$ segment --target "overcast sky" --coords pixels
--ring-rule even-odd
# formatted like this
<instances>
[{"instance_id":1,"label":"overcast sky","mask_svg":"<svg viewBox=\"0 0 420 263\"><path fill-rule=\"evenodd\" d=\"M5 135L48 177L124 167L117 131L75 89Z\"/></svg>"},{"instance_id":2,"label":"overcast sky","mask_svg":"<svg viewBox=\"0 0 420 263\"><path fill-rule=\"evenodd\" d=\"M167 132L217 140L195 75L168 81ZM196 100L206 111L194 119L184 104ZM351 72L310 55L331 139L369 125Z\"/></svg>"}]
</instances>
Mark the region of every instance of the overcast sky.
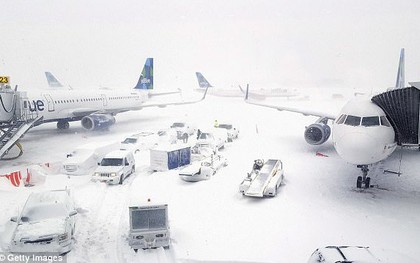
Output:
<instances>
[{"instance_id":1,"label":"overcast sky","mask_svg":"<svg viewBox=\"0 0 420 263\"><path fill-rule=\"evenodd\" d=\"M335 0L315 1L311 0L293 1L210 0L206 1L179 0L175 1L87 1L83 0L61 1L2 1L2 13L0 17L0 74L11 76L12 81L23 89L46 86L44 71L49 70L62 82L77 87L87 86L134 87L146 57L155 57L155 87L191 89L196 86L195 71L201 71L214 86L225 87L235 84L249 82L253 87L314 86L381 89L394 85L400 48L406 47L406 80L411 81L420 81L420 20L418 16L420 9L420 1L413 0L393 1L368 0L346 1Z\"/></svg>"}]
</instances>

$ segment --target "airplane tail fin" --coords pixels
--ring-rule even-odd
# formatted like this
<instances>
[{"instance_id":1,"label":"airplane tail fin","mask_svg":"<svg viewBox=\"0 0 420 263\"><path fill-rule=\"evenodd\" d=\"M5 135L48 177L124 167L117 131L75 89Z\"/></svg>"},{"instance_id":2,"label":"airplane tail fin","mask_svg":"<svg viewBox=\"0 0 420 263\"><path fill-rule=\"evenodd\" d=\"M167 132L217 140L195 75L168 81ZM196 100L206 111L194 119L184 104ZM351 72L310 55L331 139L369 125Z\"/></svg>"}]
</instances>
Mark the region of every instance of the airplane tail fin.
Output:
<instances>
[{"instance_id":1,"label":"airplane tail fin","mask_svg":"<svg viewBox=\"0 0 420 263\"><path fill-rule=\"evenodd\" d=\"M52 73L48 72L45 72L45 76L46 76L49 87L55 88L58 87L63 87L63 85L54 77Z\"/></svg>"},{"instance_id":2,"label":"airplane tail fin","mask_svg":"<svg viewBox=\"0 0 420 263\"><path fill-rule=\"evenodd\" d=\"M153 89L153 58L147 58L139 79L137 84L134 89L151 90Z\"/></svg>"},{"instance_id":3,"label":"airplane tail fin","mask_svg":"<svg viewBox=\"0 0 420 263\"><path fill-rule=\"evenodd\" d=\"M404 48L401 49L401 50L398 69L396 82L395 89L404 88L405 86L405 66L404 68L405 61Z\"/></svg>"},{"instance_id":4,"label":"airplane tail fin","mask_svg":"<svg viewBox=\"0 0 420 263\"><path fill-rule=\"evenodd\" d=\"M196 75L198 82L200 88L206 88L213 87L205 78L200 72L196 72Z\"/></svg>"}]
</instances>

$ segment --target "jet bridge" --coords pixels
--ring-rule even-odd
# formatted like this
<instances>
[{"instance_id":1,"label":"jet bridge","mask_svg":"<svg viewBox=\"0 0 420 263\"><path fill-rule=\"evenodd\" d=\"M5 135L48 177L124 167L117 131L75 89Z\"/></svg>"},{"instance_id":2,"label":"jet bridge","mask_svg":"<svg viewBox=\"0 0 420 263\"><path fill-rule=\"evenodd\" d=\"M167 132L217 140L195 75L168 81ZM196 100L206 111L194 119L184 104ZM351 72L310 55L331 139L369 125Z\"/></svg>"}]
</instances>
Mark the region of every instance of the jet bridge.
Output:
<instances>
[{"instance_id":1,"label":"jet bridge","mask_svg":"<svg viewBox=\"0 0 420 263\"><path fill-rule=\"evenodd\" d=\"M17 91L17 88L13 90L9 85L0 84L0 160L7 153L28 130L42 120L42 116L39 116L37 110L33 111L29 110L29 104L26 93ZM22 152L21 153L16 158L20 156Z\"/></svg>"},{"instance_id":2,"label":"jet bridge","mask_svg":"<svg viewBox=\"0 0 420 263\"><path fill-rule=\"evenodd\" d=\"M410 87L391 90L372 97L372 101L384 110L394 129L396 134L396 140L398 145L409 146L418 146L420 141L419 134L420 126L419 118L420 96L420 82L410 83Z\"/></svg>"}]
</instances>

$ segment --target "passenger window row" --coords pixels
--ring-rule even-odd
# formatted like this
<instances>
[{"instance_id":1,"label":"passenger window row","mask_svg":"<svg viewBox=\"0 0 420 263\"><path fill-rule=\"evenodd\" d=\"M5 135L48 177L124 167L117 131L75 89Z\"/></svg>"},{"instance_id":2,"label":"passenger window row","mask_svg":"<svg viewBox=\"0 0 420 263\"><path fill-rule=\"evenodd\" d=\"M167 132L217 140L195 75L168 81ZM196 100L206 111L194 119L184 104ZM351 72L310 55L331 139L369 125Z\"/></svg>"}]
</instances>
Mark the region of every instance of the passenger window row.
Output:
<instances>
[{"instance_id":1,"label":"passenger window row","mask_svg":"<svg viewBox=\"0 0 420 263\"><path fill-rule=\"evenodd\" d=\"M391 126L386 116L372 116L362 117L342 114L336 121L336 124L343 124L351 126L360 126L360 125L365 127L378 126L382 126L391 127Z\"/></svg>"}]
</instances>

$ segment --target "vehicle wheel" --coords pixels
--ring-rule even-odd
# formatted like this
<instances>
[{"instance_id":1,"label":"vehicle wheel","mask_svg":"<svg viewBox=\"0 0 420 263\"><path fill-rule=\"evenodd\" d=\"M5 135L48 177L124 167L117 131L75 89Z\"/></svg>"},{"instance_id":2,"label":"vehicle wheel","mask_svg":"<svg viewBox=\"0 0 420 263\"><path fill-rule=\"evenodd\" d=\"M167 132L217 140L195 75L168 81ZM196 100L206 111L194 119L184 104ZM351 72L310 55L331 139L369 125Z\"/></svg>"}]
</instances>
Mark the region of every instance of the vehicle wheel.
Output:
<instances>
[{"instance_id":1,"label":"vehicle wheel","mask_svg":"<svg viewBox=\"0 0 420 263\"><path fill-rule=\"evenodd\" d=\"M169 245L167 246L162 247L165 249L169 249L171 247Z\"/></svg>"},{"instance_id":2,"label":"vehicle wheel","mask_svg":"<svg viewBox=\"0 0 420 263\"><path fill-rule=\"evenodd\" d=\"M370 177L367 177L365 183L365 187L366 189L370 187Z\"/></svg>"},{"instance_id":3,"label":"vehicle wheel","mask_svg":"<svg viewBox=\"0 0 420 263\"><path fill-rule=\"evenodd\" d=\"M137 253L138 251L138 249L134 249L134 252Z\"/></svg>"},{"instance_id":4,"label":"vehicle wheel","mask_svg":"<svg viewBox=\"0 0 420 263\"><path fill-rule=\"evenodd\" d=\"M362 176L358 176L357 179L357 186L356 184L357 188L361 188L362 186Z\"/></svg>"},{"instance_id":5,"label":"vehicle wheel","mask_svg":"<svg viewBox=\"0 0 420 263\"><path fill-rule=\"evenodd\" d=\"M123 175L121 175L120 178L119 184L122 185L123 181Z\"/></svg>"}]
</instances>

